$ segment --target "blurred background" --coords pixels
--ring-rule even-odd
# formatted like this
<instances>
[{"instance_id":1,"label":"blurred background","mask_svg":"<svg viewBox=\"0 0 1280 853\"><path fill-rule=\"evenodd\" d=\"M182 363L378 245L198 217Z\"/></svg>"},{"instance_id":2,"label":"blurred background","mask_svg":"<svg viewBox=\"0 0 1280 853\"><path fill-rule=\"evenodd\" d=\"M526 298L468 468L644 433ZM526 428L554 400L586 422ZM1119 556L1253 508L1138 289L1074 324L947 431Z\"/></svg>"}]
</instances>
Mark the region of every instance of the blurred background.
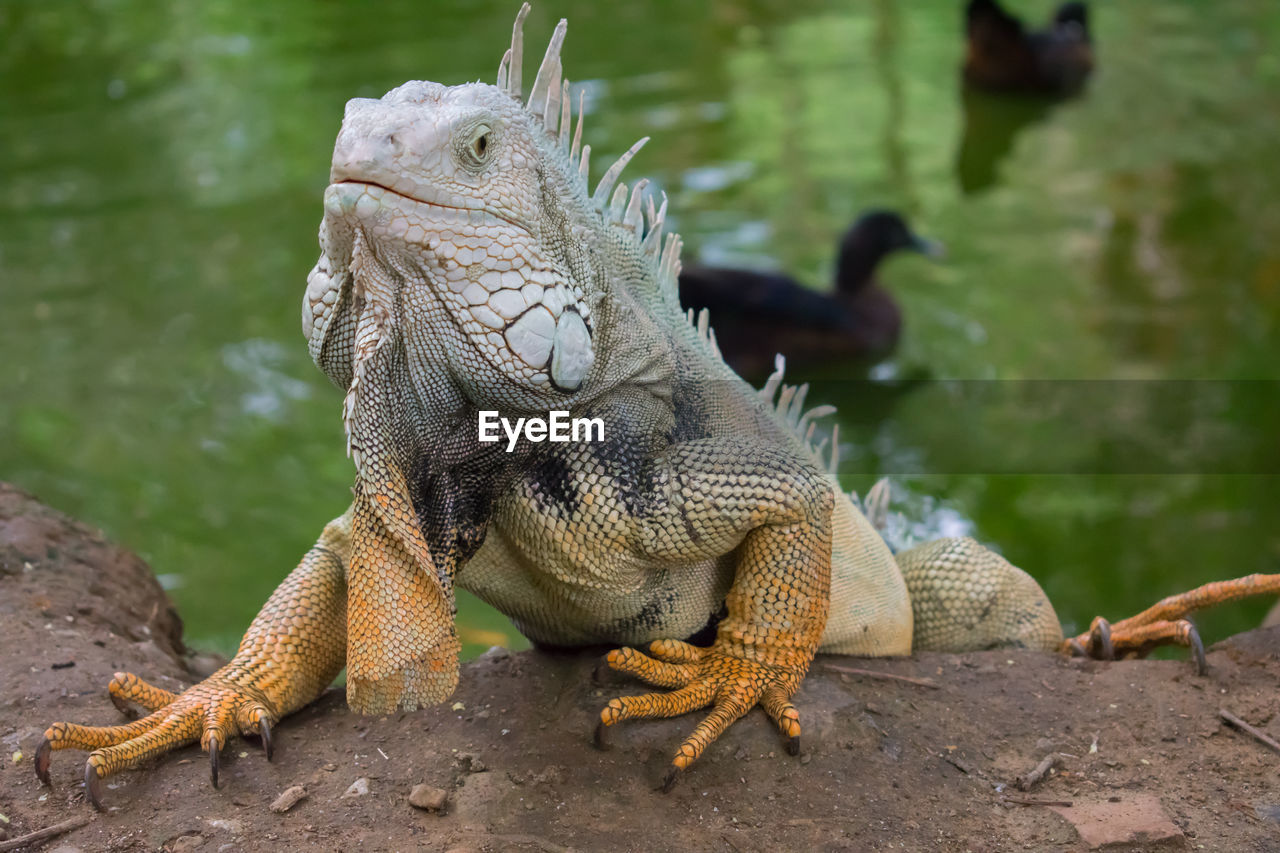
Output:
<instances>
[{"instance_id":1,"label":"blurred background","mask_svg":"<svg viewBox=\"0 0 1280 853\"><path fill-rule=\"evenodd\" d=\"M840 403L845 486L863 491L881 474L893 474L909 504L946 530L967 529L1039 578L1068 628L1084 629L1095 612L1119 619L1160 597L1213 579L1280 568L1280 160L1280 6L1244 0L1129 0L1091 5L1098 67L1082 97L1051 106L983 104L961 96L964 21L959 0L605 3L538 2L525 29L537 57L558 17L570 18L565 74L587 91L586 135L598 170L643 134L654 137L627 172L652 177L669 195L688 261L785 270L817 289L830 284L836 238L864 207L894 207L951 251L944 264L905 254L882 267L879 279L901 307L905 325L897 353L878 365L833 362L812 371L812 401ZM346 501L354 471L344 454L339 393L310 362L298 323L334 138L348 97L376 97L407 79L493 81L517 2L84 2L6 0L0 21L0 474L143 554L177 600L193 645L230 652L264 599ZM463 594L459 619L466 652L523 642L504 618ZM1270 602L1253 601L1202 618L1207 641L1257 624ZM1010 7L1038 24L1051 14L1052 3L1024 0Z\"/></svg>"}]
</instances>

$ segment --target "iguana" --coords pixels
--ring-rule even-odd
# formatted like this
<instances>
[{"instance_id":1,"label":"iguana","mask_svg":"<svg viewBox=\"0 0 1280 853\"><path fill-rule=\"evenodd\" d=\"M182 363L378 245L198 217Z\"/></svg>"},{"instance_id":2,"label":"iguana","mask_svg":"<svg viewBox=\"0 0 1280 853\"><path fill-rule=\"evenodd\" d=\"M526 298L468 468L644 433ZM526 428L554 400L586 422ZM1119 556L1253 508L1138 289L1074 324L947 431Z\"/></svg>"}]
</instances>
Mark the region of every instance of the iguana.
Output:
<instances>
[{"instance_id":1,"label":"iguana","mask_svg":"<svg viewBox=\"0 0 1280 853\"><path fill-rule=\"evenodd\" d=\"M363 714L414 708L449 697L459 676L453 585L470 590L503 612L535 643L558 646L621 645L607 656L609 667L671 691L613 698L601 710L596 741L623 720L672 716L712 708L675 752L666 788L735 720L759 704L797 753L801 728L793 697L817 652L899 656L923 648L975 649L1004 644L1054 650L1065 646L1053 608L1032 578L971 539L941 540L895 555L834 478L838 436L816 443L814 421L832 408L804 409L805 388L784 387L781 367L759 393L738 378L720 359L705 313L695 319L681 312L676 292L682 242L662 227L668 203L617 181L643 139L608 169L592 193L587 186L590 147L581 143L583 104L574 110L559 58L567 24L560 20L527 98L521 84L525 4L494 85L409 82L376 99L350 100L337 138L319 235L321 254L308 279L301 320L312 357L345 394L343 417L356 475L353 501L270 597L228 665L179 695L118 672L108 687L114 703L134 702L153 713L118 727L53 723L37 751L36 771L46 784L52 750L87 748L87 796L99 806L101 778L199 738L217 786L219 750L236 734L259 734L270 759L273 725L315 699L346 665L348 704ZM513 447L479 441L478 413L531 418L553 409L604 421L603 441L551 445L526 431ZM1189 639L1178 606L1113 630L1110 643L1122 653L1162 639ZM1073 641L1082 652L1106 651L1097 630ZM1255 578L1229 587L1231 595L1265 585Z\"/></svg>"}]
</instances>

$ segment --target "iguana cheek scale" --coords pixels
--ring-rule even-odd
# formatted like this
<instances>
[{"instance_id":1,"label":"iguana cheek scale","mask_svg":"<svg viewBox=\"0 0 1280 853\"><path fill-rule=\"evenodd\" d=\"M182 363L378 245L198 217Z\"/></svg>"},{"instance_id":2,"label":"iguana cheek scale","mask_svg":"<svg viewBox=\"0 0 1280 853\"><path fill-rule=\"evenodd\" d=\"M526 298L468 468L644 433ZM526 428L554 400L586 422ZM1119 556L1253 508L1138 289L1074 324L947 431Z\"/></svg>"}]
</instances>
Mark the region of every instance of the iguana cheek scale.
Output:
<instances>
[{"instance_id":1,"label":"iguana cheek scale","mask_svg":"<svg viewBox=\"0 0 1280 853\"><path fill-rule=\"evenodd\" d=\"M95 728L55 722L37 751L36 772L47 783L52 750L86 748L88 797L97 806L101 778L199 738L217 784L218 752L234 734L259 734L270 756L271 726L317 697L345 665L351 708L375 714L442 701L457 685L459 644L454 625L454 583L497 606L534 642L559 645L619 644L607 663L667 691L613 699L600 711L597 743L619 722L710 709L674 754L667 787L732 723L759 704L797 753L802 724L792 699L817 651L868 655L1017 646L1107 655L1143 652L1159 642L1197 643L1183 617L1192 608L1254 592L1280 591L1280 576L1253 576L1174 597L1133 618L1065 642L1052 607L1032 578L971 539L945 539L894 555L836 480L838 434L817 442L814 422L834 409L804 409L807 388L784 386L782 365L758 393L741 381L721 360L705 314L685 316L676 294L681 240L663 229L668 202L618 180L643 138L609 168L593 191L586 184L590 156L559 60L567 23L559 22L527 98L521 82L523 6L495 85L409 82L381 98L350 101L336 144L319 236L321 254L308 278L301 323L313 359L345 393L342 412L356 474L353 501L269 599L226 667L178 696L119 672L109 686L113 702L135 702L153 713L132 724ZM481 409L519 418L554 409L606 422L604 440L555 446L520 440L510 453L477 437ZM684 641L706 628L716 635L707 648ZM878 515L885 492L869 495L868 513Z\"/></svg>"}]
</instances>

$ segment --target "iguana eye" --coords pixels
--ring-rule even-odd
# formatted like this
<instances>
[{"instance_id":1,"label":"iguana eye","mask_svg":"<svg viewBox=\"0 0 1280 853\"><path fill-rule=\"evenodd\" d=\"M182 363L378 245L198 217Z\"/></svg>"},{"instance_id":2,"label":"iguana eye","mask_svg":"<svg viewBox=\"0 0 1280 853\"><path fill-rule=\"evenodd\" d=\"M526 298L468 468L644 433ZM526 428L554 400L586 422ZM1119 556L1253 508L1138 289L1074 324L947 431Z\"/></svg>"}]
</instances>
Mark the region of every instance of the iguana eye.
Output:
<instances>
[{"instance_id":1,"label":"iguana eye","mask_svg":"<svg viewBox=\"0 0 1280 853\"><path fill-rule=\"evenodd\" d=\"M469 135L464 138L469 140L462 147L463 159L467 165L473 168L483 167L487 162L493 147L494 138L492 129L487 125L482 124L472 129Z\"/></svg>"}]
</instances>

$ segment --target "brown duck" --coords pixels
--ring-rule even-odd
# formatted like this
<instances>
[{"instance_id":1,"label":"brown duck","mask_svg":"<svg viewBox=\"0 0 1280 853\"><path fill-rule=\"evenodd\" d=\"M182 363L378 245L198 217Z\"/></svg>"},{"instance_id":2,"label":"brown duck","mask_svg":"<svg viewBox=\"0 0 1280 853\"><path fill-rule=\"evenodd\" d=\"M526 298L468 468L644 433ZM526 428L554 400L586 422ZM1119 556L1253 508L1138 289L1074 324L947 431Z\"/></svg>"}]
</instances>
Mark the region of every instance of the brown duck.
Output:
<instances>
[{"instance_id":1,"label":"brown duck","mask_svg":"<svg viewBox=\"0 0 1280 853\"><path fill-rule=\"evenodd\" d=\"M1089 31L1087 6L1081 2L1071 2L1060 5L1046 29L1029 31L1020 19L1006 11L996 0L970 0L966 8L967 51L963 69L964 81L971 86L989 91L1026 93L1062 97L1079 93L1094 68L1094 53Z\"/></svg>"},{"instance_id":2,"label":"brown duck","mask_svg":"<svg viewBox=\"0 0 1280 853\"><path fill-rule=\"evenodd\" d=\"M708 309L719 347L727 363L747 379L765 376L774 368L775 353L786 353L788 369L854 360L878 360L893 350L901 333L901 312L893 297L876 282L874 273L885 256L904 249L939 258L944 247L913 233L899 214L884 209L866 212L849 228L840 241L833 293L820 293L781 273L705 266L688 266L679 276L682 306L697 310Z\"/></svg>"}]
</instances>

